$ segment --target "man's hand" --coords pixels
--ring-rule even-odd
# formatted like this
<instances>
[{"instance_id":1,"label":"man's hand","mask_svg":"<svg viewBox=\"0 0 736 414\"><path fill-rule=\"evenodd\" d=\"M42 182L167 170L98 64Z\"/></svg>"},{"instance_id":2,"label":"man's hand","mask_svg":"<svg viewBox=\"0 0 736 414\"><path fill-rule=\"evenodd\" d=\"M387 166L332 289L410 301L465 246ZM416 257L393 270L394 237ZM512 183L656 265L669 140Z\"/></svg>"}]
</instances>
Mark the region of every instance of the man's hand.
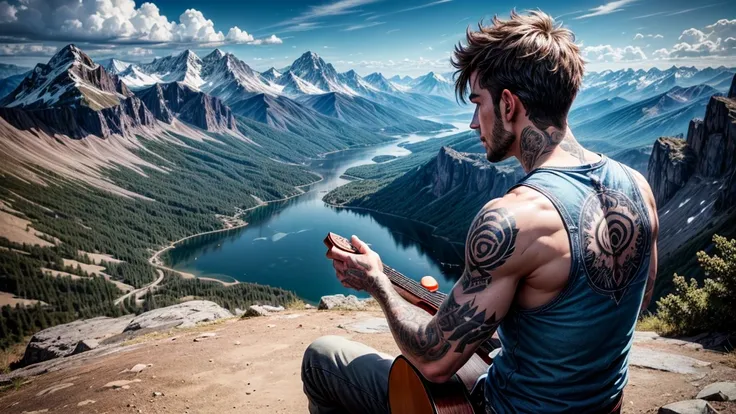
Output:
<instances>
[{"instance_id":1,"label":"man's hand","mask_svg":"<svg viewBox=\"0 0 736 414\"><path fill-rule=\"evenodd\" d=\"M383 265L380 256L369 248L364 242L360 240L357 236L353 235L351 241L352 245L358 249L361 254L352 254L339 249L333 246L327 253L327 258L333 260L333 267L335 268L337 277L345 287L366 291L370 293L374 290L374 288L387 280L386 276L383 272Z\"/></svg>"}]
</instances>

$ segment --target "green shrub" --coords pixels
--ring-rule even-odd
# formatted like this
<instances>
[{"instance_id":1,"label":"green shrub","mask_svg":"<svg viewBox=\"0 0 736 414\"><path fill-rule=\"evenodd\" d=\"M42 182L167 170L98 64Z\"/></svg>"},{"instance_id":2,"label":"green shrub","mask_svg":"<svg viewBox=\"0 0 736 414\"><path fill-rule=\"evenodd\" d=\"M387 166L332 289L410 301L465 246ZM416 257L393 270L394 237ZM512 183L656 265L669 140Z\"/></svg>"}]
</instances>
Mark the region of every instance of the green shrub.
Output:
<instances>
[{"instance_id":1,"label":"green shrub","mask_svg":"<svg viewBox=\"0 0 736 414\"><path fill-rule=\"evenodd\" d=\"M714 234L713 241L716 253L710 256L703 251L697 253L698 262L707 276L701 288L694 278L688 283L685 277L675 274L673 281L676 292L668 295L657 302L658 306L658 312L657 317L672 330L666 333L678 335L690 335L702 332L736 332L736 239L730 240Z\"/></svg>"}]
</instances>

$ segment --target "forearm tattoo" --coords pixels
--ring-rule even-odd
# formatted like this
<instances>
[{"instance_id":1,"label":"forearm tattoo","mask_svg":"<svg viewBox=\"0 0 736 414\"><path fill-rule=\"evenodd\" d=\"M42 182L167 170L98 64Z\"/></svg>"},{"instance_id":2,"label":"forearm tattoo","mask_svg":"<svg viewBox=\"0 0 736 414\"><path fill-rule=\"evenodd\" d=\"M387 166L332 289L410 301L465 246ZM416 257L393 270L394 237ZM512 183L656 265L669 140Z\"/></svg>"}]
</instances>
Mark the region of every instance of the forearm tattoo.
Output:
<instances>
[{"instance_id":1,"label":"forearm tattoo","mask_svg":"<svg viewBox=\"0 0 736 414\"><path fill-rule=\"evenodd\" d=\"M437 319L406 301L388 285L378 290L374 296L383 308L389 325L402 352L430 361L441 359L450 350L450 345L444 337Z\"/></svg>"},{"instance_id":2,"label":"forearm tattoo","mask_svg":"<svg viewBox=\"0 0 736 414\"><path fill-rule=\"evenodd\" d=\"M401 350L414 356L429 361L436 361L443 357L454 347L454 352L463 353L467 346L472 346L489 338L500 322L496 317L495 312L487 318L485 309L479 311L474 299L462 304L458 304L453 294L450 294L434 317L403 300L392 288L380 289L376 298L385 310L387 320Z\"/></svg>"},{"instance_id":3,"label":"forearm tattoo","mask_svg":"<svg viewBox=\"0 0 736 414\"><path fill-rule=\"evenodd\" d=\"M492 276L491 272L496 268L504 264L509 257L514 253L518 230L514 216L505 208L497 209L484 209L476 217L470 229L466 242L466 266L465 271L461 277L464 293L473 293L483 290L491 283Z\"/></svg>"},{"instance_id":4,"label":"forearm tattoo","mask_svg":"<svg viewBox=\"0 0 736 414\"><path fill-rule=\"evenodd\" d=\"M454 352L463 353L468 346L473 346L489 338L501 321L494 312L490 315L475 302L476 296L471 294L484 290L492 281L491 271L504 263L514 252L516 235L518 231L514 217L509 211L503 208L482 210L476 218L469 234L466 249L466 270L462 277L462 293L469 299L458 302L454 292L450 294L434 317L407 302L388 285L377 286L373 294L384 310L390 327L400 348L403 352L428 361L433 361L443 358L454 346Z\"/></svg>"}]
</instances>

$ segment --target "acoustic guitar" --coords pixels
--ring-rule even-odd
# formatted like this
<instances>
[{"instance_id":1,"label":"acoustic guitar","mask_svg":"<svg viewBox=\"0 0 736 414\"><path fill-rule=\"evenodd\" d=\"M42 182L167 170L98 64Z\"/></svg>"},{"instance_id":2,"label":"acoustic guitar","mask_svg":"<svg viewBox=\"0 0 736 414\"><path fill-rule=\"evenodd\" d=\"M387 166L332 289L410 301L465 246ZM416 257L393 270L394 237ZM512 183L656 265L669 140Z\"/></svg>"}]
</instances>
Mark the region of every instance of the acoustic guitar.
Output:
<instances>
[{"instance_id":1,"label":"acoustic guitar","mask_svg":"<svg viewBox=\"0 0 736 414\"><path fill-rule=\"evenodd\" d=\"M422 375L404 356L398 356L393 363L389 375L388 395L390 411L399 414L478 414L483 412L482 376L486 373L491 361L490 352L501 345L495 338L489 338L478 347L475 353L461 369L447 382L440 384L428 382ZM431 314L435 314L447 295L438 291L438 284L430 277L423 278L421 283L409 278L392 268L384 264L384 271L398 293L409 302ZM350 253L360 253L349 240L334 233L329 233L323 241L328 248L334 247Z\"/></svg>"}]
</instances>

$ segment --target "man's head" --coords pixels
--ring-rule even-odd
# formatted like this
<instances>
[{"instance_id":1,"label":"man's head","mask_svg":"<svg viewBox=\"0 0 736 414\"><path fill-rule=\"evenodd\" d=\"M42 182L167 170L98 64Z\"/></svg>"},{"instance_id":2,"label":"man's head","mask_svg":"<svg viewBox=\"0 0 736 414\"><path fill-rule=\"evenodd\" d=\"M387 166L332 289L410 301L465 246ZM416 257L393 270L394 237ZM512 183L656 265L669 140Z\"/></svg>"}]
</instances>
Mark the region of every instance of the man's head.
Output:
<instances>
[{"instance_id":1,"label":"man's head","mask_svg":"<svg viewBox=\"0 0 736 414\"><path fill-rule=\"evenodd\" d=\"M584 69L584 63L571 31L556 25L551 17L541 11L532 11L523 16L512 11L509 21L493 17L492 25L484 27L480 22L478 31L466 30L467 45L457 44L452 63L456 70L456 92L461 101L466 102L466 94L470 92L468 99L476 106L471 128L478 130L485 147L489 161L496 162L509 157L521 129L530 123L542 130L552 127L565 131L567 125L566 118L581 83Z\"/></svg>"}]
</instances>

